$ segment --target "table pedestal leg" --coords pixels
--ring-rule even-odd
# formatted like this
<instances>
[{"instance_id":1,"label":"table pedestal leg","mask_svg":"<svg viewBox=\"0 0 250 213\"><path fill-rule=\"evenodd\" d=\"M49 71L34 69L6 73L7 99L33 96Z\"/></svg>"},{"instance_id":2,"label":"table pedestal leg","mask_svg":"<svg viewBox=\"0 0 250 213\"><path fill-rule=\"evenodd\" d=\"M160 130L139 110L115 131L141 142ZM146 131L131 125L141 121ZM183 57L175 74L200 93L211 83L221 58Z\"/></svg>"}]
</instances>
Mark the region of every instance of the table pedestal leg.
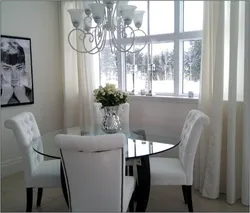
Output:
<instances>
[{"instance_id":1,"label":"table pedestal leg","mask_svg":"<svg viewBox=\"0 0 250 213\"><path fill-rule=\"evenodd\" d=\"M63 166L61 162L60 170L61 184L64 197L68 207L69 207L68 196L67 190L66 181L63 169Z\"/></svg>"},{"instance_id":2,"label":"table pedestal leg","mask_svg":"<svg viewBox=\"0 0 250 213\"><path fill-rule=\"evenodd\" d=\"M141 165L137 165L137 169L138 181L135 191L136 208L136 212L145 212L146 210L149 198L150 190L150 167L149 156L143 156L145 157L141 157Z\"/></svg>"}]
</instances>

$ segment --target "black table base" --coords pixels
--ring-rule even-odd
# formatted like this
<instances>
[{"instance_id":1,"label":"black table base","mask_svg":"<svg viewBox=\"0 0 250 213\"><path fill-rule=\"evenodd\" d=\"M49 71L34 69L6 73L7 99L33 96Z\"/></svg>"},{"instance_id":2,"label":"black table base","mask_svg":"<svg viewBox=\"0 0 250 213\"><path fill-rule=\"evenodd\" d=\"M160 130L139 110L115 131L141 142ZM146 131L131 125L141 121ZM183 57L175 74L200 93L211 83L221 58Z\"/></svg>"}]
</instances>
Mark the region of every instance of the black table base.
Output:
<instances>
[{"instance_id":1,"label":"black table base","mask_svg":"<svg viewBox=\"0 0 250 213\"><path fill-rule=\"evenodd\" d=\"M61 163L60 170L61 184L64 197L68 207L69 207L68 195L66 181L63 169L62 161Z\"/></svg>"},{"instance_id":2,"label":"black table base","mask_svg":"<svg viewBox=\"0 0 250 213\"><path fill-rule=\"evenodd\" d=\"M150 171L149 156L145 156L140 158L141 162L141 165L138 165L137 168L138 182L135 191L136 210L136 212L145 212L147 207L148 202L150 193Z\"/></svg>"}]
</instances>

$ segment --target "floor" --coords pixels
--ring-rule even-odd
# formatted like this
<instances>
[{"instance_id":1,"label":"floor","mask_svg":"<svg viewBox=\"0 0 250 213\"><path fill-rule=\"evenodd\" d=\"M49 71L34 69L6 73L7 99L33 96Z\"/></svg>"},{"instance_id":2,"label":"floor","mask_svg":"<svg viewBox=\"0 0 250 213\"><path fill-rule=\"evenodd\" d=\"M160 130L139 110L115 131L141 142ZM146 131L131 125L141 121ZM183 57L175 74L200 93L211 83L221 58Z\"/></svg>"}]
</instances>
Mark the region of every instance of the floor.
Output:
<instances>
[{"instance_id":1,"label":"floor","mask_svg":"<svg viewBox=\"0 0 250 213\"><path fill-rule=\"evenodd\" d=\"M181 187L171 186L165 187L152 187L151 190L147 211L160 212L187 212L187 206L183 202ZM26 201L26 197L24 185L24 180L23 173L17 173L17 174L10 176L1 180L1 212L12 211L16 212L20 212L25 211ZM239 200L235 205L230 205L225 202L225 196L221 195L220 199L215 200L211 200L201 197L198 192L194 191L193 194L193 199L194 211L226 212L228 211L233 212L247 212L249 211L248 207L241 205ZM42 204L40 208L35 208L36 198L36 191L34 194L34 206L33 211L38 212L67 212L67 207L64 198L62 194L61 189L44 189Z\"/></svg>"}]
</instances>

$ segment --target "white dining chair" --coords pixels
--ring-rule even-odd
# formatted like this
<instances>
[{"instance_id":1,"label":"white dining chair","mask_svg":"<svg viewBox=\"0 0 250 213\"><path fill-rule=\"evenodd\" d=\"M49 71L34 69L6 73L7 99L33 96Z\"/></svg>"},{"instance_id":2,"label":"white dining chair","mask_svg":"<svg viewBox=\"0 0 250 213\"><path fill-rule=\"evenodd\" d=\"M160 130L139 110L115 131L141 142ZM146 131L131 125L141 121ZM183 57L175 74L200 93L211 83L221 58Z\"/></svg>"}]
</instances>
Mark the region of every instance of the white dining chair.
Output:
<instances>
[{"instance_id":1,"label":"white dining chair","mask_svg":"<svg viewBox=\"0 0 250 213\"><path fill-rule=\"evenodd\" d=\"M127 211L135 186L135 181L134 177L125 176L125 166L124 145L126 142L126 138L124 134L120 134L91 136L61 135L56 135L56 146L60 148L61 158L63 162L66 184L68 189L69 205L70 211L91 212L122 212Z\"/></svg>"},{"instance_id":2,"label":"white dining chair","mask_svg":"<svg viewBox=\"0 0 250 213\"><path fill-rule=\"evenodd\" d=\"M191 110L188 114L182 130L181 137L181 141L179 145L179 158L162 158L154 157L150 158L151 180L151 185L182 185L182 189L185 202L188 206L188 210L191 212L193 211L192 198L192 193L191 189L193 182L193 173L194 161L195 155L197 148L204 126L209 125L210 121L207 115L197 110Z\"/></svg>"},{"instance_id":3,"label":"white dining chair","mask_svg":"<svg viewBox=\"0 0 250 213\"><path fill-rule=\"evenodd\" d=\"M124 103L119 106L118 117L119 115L120 121L121 123L126 126L129 125L129 114L130 104L128 103ZM104 110L100 108L102 107L101 103L94 103L95 113L96 124L99 125L102 123L102 119L104 114Z\"/></svg>"},{"instance_id":4,"label":"white dining chair","mask_svg":"<svg viewBox=\"0 0 250 213\"><path fill-rule=\"evenodd\" d=\"M5 128L12 129L19 146L23 159L24 171L26 192L27 196L27 200L26 211L32 211L33 199L33 188L38 188L37 206L40 206L43 192L43 188L61 188L60 173L60 160L52 160L44 161L43 155L39 154L33 150L32 141L40 136L40 132L34 116L31 112L25 112L8 119L5 122ZM37 144L39 150L43 151L42 142Z\"/></svg>"}]
</instances>

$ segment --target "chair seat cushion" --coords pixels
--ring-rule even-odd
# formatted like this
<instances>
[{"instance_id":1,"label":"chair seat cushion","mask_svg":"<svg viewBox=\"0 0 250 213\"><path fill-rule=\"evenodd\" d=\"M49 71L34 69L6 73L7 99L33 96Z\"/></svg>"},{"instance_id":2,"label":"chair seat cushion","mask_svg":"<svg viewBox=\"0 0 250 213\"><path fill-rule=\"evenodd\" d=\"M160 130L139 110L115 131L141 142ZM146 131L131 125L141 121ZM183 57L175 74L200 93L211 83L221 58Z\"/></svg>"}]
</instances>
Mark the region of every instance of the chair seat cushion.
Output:
<instances>
[{"instance_id":1,"label":"chair seat cushion","mask_svg":"<svg viewBox=\"0 0 250 213\"><path fill-rule=\"evenodd\" d=\"M46 188L53 187L61 187L60 170L60 160L49 160L47 161L42 161L39 165L35 170L32 175L30 183L28 183L27 182L26 187L42 187Z\"/></svg>"},{"instance_id":2,"label":"chair seat cushion","mask_svg":"<svg viewBox=\"0 0 250 213\"><path fill-rule=\"evenodd\" d=\"M130 201L135 188L135 181L134 177L129 176L125 176L124 182L124 186L123 201L123 211L126 212L128 208L129 204Z\"/></svg>"},{"instance_id":3,"label":"chair seat cushion","mask_svg":"<svg viewBox=\"0 0 250 213\"><path fill-rule=\"evenodd\" d=\"M186 175L184 171L183 167L179 159L175 158L163 158L154 157L150 158L151 181L151 185L185 185L186 183Z\"/></svg>"}]
</instances>

